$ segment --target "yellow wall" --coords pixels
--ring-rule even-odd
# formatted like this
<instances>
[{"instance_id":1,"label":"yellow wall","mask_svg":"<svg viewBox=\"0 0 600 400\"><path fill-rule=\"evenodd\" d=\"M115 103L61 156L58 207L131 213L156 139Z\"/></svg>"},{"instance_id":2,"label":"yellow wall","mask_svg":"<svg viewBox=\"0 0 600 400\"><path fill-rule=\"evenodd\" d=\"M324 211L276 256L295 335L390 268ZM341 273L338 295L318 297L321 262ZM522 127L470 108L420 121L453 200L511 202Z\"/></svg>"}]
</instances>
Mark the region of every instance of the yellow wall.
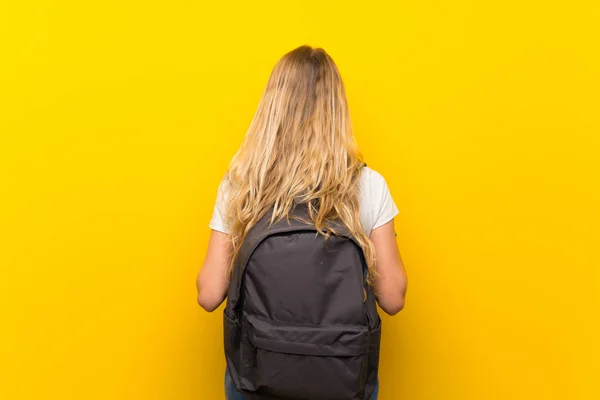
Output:
<instances>
[{"instance_id":1,"label":"yellow wall","mask_svg":"<svg viewBox=\"0 0 600 400\"><path fill-rule=\"evenodd\" d=\"M195 277L203 259L217 184L249 123L272 66L283 53L305 43L324 47L336 59L346 83L357 135L369 165L385 175L401 213L397 219L398 239L410 280L406 308L395 319L386 318L381 369L381 400L599 399L599 211L600 89L598 49L600 12L596 2L498 1L431 1L322 4L316 1L224 4L174 1L110 1L5 1L0 7L0 314L0 399L222 399L223 360L220 313L206 314L195 303Z\"/></svg>"}]
</instances>

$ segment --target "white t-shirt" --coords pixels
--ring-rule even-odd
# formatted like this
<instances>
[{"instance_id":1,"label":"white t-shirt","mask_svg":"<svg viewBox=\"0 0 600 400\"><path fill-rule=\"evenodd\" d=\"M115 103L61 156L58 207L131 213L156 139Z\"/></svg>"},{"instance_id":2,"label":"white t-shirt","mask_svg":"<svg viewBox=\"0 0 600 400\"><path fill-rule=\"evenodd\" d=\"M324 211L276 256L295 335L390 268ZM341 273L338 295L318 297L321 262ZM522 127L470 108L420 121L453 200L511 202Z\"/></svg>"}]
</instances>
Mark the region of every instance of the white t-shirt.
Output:
<instances>
[{"instance_id":1,"label":"white t-shirt","mask_svg":"<svg viewBox=\"0 0 600 400\"><path fill-rule=\"evenodd\" d=\"M399 211L392 198L386 182L382 175L368 167L364 167L359 178L359 209L361 222L367 236L370 236L372 230L381 226L393 219L399 212ZM227 225L219 209L219 203L224 210L223 202L226 201L226 191L222 181L218 189L217 197L209 227L212 229L226 233L229 233Z\"/></svg>"}]
</instances>

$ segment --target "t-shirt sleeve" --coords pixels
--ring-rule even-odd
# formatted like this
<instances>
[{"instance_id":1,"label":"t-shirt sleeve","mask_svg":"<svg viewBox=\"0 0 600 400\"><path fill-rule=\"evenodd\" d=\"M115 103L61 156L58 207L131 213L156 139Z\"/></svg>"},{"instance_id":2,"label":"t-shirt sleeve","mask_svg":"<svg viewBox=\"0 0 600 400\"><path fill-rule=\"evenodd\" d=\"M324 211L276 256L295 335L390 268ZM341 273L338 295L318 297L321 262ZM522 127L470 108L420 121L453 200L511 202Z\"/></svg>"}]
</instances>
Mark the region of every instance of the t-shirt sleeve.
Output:
<instances>
[{"instance_id":1,"label":"t-shirt sleeve","mask_svg":"<svg viewBox=\"0 0 600 400\"><path fill-rule=\"evenodd\" d=\"M392 220L395 216L399 214L399 211L392 197L386 181L382 175L376 172L372 190L373 196L374 224L372 229L377 228Z\"/></svg>"},{"instance_id":2,"label":"t-shirt sleeve","mask_svg":"<svg viewBox=\"0 0 600 400\"><path fill-rule=\"evenodd\" d=\"M225 218L224 215L228 193L227 186L224 180L222 180L219 185L211 219L209 225L210 228L224 233L229 233L229 227Z\"/></svg>"}]
</instances>

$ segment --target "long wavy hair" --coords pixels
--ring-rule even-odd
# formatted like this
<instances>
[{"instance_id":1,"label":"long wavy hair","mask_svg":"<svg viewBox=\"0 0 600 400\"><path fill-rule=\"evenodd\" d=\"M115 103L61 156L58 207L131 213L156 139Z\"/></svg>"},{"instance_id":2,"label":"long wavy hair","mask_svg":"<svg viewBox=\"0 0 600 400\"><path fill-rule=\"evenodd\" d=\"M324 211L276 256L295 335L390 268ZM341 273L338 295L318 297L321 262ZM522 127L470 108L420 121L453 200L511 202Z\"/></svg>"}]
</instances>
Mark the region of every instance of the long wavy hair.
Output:
<instances>
[{"instance_id":1,"label":"long wavy hair","mask_svg":"<svg viewBox=\"0 0 600 400\"><path fill-rule=\"evenodd\" d=\"M367 280L370 284L375 274L375 251L372 243L363 230L360 219L358 195L360 174L364 164L363 157L354 138L344 85L337 67L332 58L322 49L303 45L285 54L275 65L241 146L232 159L223 180L227 195L226 209L221 211L229 227L228 239L232 246L230 274L233 268L243 241L251 227L272 208L271 222L275 223L285 217L290 219L290 213L297 204L307 204L311 222L319 232L327 236L338 233L332 221L336 219L346 225L362 249L369 269Z\"/></svg>"}]
</instances>

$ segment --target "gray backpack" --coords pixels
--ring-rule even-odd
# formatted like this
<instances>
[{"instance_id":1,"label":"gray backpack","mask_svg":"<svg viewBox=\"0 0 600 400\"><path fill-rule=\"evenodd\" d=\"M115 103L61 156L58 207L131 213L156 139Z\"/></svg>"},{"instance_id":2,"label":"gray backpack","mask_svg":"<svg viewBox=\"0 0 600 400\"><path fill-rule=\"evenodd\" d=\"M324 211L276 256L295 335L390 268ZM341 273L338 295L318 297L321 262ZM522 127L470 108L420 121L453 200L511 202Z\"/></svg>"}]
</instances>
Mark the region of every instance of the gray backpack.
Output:
<instances>
[{"instance_id":1,"label":"gray backpack","mask_svg":"<svg viewBox=\"0 0 600 400\"><path fill-rule=\"evenodd\" d=\"M367 269L362 250L342 224L336 224L345 234L326 237L317 232L315 226L289 218L269 226L272 209L249 231L240 251L229 288L227 302L224 312L224 345L228 370L237 389L249 399L264 400L367 400L371 397L377 382L381 325L372 288L365 281ZM307 206L297 205L293 213L309 221Z\"/></svg>"}]
</instances>

